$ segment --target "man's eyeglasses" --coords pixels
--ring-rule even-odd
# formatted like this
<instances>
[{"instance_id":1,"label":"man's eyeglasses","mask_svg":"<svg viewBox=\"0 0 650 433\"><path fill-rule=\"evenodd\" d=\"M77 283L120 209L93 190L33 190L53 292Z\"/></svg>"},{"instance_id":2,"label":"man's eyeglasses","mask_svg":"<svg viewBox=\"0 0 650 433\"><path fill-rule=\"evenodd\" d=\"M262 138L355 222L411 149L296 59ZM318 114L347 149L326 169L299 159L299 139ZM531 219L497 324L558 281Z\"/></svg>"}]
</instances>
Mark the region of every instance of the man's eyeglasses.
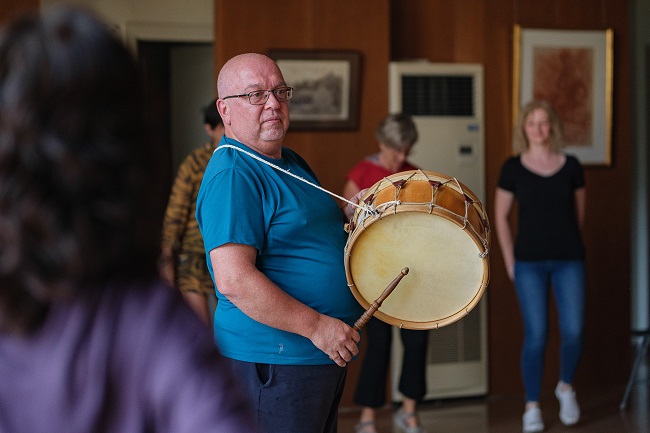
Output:
<instances>
[{"instance_id":1,"label":"man's eyeglasses","mask_svg":"<svg viewBox=\"0 0 650 433\"><path fill-rule=\"evenodd\" d=\"M279 102L286 102L292 98L293 87L279 87L271 90L258 90L250 92L245 94L233 95L222 98L223 100L231 98L247 97L251 105L261 105L265 104L269 97L272 92L274 96Z\"/></svg>"}]
</instances>

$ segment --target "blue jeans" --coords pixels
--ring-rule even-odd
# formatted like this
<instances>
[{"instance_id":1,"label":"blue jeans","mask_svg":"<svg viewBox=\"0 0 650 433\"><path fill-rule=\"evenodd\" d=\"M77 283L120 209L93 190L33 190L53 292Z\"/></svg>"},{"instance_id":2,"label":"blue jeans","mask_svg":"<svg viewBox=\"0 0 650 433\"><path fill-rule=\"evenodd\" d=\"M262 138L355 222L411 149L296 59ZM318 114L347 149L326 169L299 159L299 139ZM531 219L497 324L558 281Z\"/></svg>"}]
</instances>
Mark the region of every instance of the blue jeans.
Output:
<instances>
[{"instance_id":1,"label":"blue jeans","mask_svg":"<svg viewBox=\"0 0 650 433\"><path fill-rule=\"evenodd\" d=\"M585 263L581 260L572 261L556 260L546 261L515 261L515 286L521 310L524 327L524 340L521 357L521 367L525 389L526 401L539 401L544 365L544 354L548 335L549 293L552 286L557 309L561 341L560 352L560 380L566 383L572 383L582 353L584 329L585 279Z\"/></svg>"}]
</instances>

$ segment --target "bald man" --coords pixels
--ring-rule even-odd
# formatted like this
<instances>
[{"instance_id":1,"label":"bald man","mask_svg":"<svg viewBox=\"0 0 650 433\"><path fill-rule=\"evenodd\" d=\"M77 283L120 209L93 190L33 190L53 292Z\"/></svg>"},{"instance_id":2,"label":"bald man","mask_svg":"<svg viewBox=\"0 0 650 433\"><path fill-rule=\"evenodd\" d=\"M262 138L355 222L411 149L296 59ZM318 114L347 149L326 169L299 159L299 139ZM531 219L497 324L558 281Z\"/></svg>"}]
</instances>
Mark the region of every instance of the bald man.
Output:
<instances>
[{"instance_id":1,"label":"bald man","mask_svg":"<svg viewBox=\"0 0 650 433\"><path fill-rule=\"evenodd\" d=\"M293 91L285 81L277 64L267 56L248 52L230 59L220 71L217 84L219 96L216 104L225 126L225 133L206 170L199 193L196 216L203 236L210 270L219 298L214 324L215 338L223 354L231 359L238 377L244 381L262 429L266 432L336 432L339 401L343 391L348 363L358 354L359 333L351 327L363 312L347 285L344 267L345 222L354 211L349 204L342 210L329 195L287 174L292 173L315 184L319 182L306 162L295 152L282 146L290 122L288 104Z\"/></svg>"}]
</instances>

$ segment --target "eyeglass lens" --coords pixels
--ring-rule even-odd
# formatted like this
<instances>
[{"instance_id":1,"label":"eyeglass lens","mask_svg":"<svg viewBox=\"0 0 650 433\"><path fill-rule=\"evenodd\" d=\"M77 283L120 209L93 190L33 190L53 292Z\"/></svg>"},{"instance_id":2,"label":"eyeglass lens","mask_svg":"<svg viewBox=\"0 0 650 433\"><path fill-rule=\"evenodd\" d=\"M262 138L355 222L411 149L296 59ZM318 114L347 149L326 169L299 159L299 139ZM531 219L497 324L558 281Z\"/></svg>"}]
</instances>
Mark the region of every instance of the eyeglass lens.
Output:
<instances>
[{"instance_id":1,"label":"eyeglass lens","mask_svg":"<svg viewBox=\"0 0 650 433\"><path fill-rule=\"evenodd\" d=\"M261 90L249 93L249 99L250 103L254 105L261 104L265 103L268 99L271 92L272 92L277 100L281 102L287 101L292 98L292 93L293 89L290 87L283 87L270 90Z\"/></svg>"}]
</instances>

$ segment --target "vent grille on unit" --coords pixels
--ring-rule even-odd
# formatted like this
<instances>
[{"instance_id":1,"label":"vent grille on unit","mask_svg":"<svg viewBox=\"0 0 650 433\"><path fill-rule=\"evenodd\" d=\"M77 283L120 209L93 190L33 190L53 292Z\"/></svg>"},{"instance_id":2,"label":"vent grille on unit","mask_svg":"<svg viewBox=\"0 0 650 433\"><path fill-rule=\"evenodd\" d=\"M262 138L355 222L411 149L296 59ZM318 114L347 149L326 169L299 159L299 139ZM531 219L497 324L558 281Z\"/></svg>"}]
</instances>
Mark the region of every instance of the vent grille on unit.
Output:
<instances>
[{"instance_id":1,"label":"vent grille on unit","mask_svg":"<svg viewBox=\"0 0 650 433\"><path fill-rule=\"evenodd\" d=\"M402 79L402 111L413 116L474 116L474 77L470 76L450 75L404 75Z\"/></svg>"},{"instance_id":2,"label":"vent grille on unit","mask_svg":"<svg viewBox=\"0 0 650 433\"><path fill-rule=\"evenodd\" d=\"M436 63L416 60L391 62L389 66L389 109L391 113L403 112L412 116L418 131L418 141L409 157L410 162L426 170L430 170L452 176L466 185L485 203L486 191L485 184L484 89L482 64ZM482 300L466 315L456 322L428 331L428 349L426 361L427 390L424 400L485 395L488 390L488 376L487 307L485 294ZM399 402L403 397L398 390L404 352L398 330L395 326L392 348L391 373L393 399Z\"/></svg>"},{"instance_id":3,"label":"vent grille on unit","mask_svg":"<svg viewBox=\"0 0 650 433\"><path fill-rule=\"evenodd\" d=\"M481 308L474 308L471 312L460 320L451 324L438 329L429 331L429 340L427 358L427 364L438 364L454 362L477 361L481 361Z\"/></svg>"}]
</instances>

